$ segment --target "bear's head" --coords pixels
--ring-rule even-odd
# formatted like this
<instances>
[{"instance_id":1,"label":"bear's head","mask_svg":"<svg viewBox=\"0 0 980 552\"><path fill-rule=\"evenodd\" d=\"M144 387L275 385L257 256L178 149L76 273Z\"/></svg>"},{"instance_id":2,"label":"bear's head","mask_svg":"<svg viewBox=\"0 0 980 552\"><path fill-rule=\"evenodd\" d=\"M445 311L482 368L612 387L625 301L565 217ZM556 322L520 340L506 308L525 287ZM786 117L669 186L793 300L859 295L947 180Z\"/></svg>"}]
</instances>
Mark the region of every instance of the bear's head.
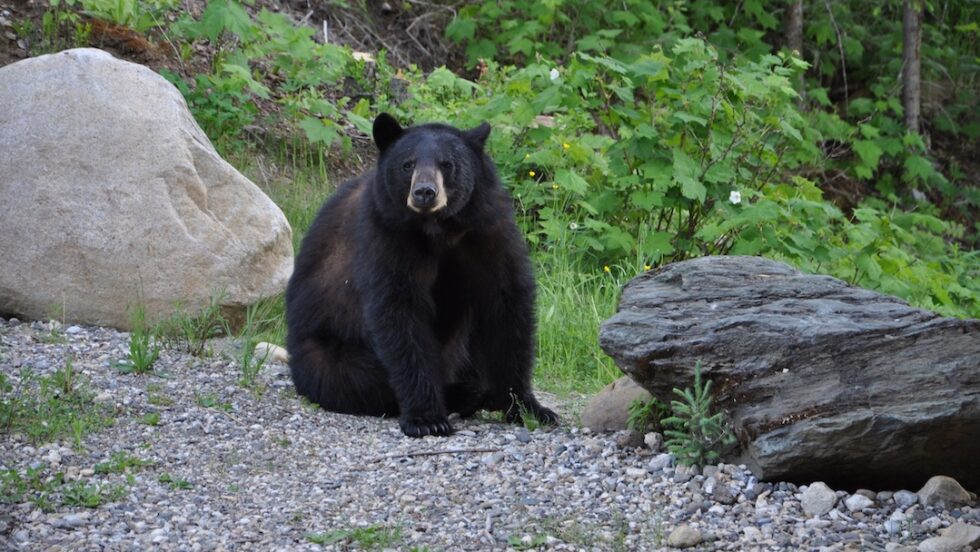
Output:
<instances>
[{"instance_id":1,"label":"bear's head","mask_svg":"<svg viewBox=\"0 0 980 552\"><path fill-rule=\"evenodd\" d=\"M373 136L379 152L375 198L386 214L395 215L399 218L447 218L457 214L468 204L481 180L485 180L486 165L489 161L483 150L490 131L490 124L484 123L470 130L461 130L444 124L429 124L404 128L389 114L381 113L373 123Z\"/></svg>"}]
</instances>

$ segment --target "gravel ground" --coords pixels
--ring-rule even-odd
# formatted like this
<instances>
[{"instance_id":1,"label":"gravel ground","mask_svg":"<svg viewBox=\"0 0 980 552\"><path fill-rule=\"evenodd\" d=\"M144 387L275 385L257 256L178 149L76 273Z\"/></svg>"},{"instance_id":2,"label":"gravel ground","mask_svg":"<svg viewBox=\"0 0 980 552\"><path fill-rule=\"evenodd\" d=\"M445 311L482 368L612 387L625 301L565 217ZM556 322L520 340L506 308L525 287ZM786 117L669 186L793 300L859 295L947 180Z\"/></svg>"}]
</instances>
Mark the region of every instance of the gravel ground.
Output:
<instances>
[{"instance_id":1,"label":"gravel ground","mask_svg":"<svg viewBox=\"0 0 980 552\"><path fill-rule=\"evenodd\" d=\"M804 487L759 482L741 466L723 465L698 471L674 467L670 456L648 448L624 446L624 435L590 435L573 426L531 430L485 419L455 420L456 434L448 438L404 438L394 421L332 414L309 406L294 395L286 366L270 363L261 373L262 393L239 386L240 368L226 357L198 358L173 350L164 350L153 375L120 374L113 364L128 352L128 335L111 329L56 325L0 320L0 371L12 386L2 398L8 402L36 390L38 381L63 367L69 354L78 377L74 388L84 390L113 423L75 439L71 431L53 442L34 442L22 428L0 434L0 549L29 550L310 550L320 549L463 550L543 549L554 550L656 550L678 545L705 550L904 550L911 550L957 521L980 526L978 507L936 508L917 505L914 493L866 492L867 502L840 490L830 499L834 509L816 518L803 513ZM13 473L25 480L31 472L48 487L43 501L29 492L14 498ZM80 486L103 493L96 508L66 505L65 495ZM96 467L122 452L145 463L115 472ZM27 370L35 375L27 384L22 379Z\"/></svg>"}]
</instances>

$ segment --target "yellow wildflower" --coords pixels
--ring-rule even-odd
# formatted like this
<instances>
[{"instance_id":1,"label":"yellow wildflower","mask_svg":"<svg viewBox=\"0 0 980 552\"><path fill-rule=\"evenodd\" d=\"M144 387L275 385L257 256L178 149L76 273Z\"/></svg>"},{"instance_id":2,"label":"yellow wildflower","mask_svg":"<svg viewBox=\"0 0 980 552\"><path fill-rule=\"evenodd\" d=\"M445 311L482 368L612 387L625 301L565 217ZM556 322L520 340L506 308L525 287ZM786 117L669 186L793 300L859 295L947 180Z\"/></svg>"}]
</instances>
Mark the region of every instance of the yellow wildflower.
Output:
<instances>
[{"instance_id":1,"label":"yellow wildflower","mask_svg":"<svg viewBox=\"0 0 980 552\"><path fill-rule=\"evenodd\" d=\"M532 170L528 173L530 177L532 177L536 176L536 175L535 171Z\"/></svg>"},{"instance_id":2,"label":"yellow wildflower","mask_svg":"<svg viewBox=\"0 0 980 552\"><path fill-rule=\"evenodd\" d=\"M606 266L603 266L603 271L606 273L611 273L611 270L609 266L608 265L604 265Z\"/></svg>"},{"instance_id":3,"label":"yellow wildflower","mask_svg":"<svg viewBox=\"0 0 980 552\"><path fill-rule=\"evenodd\" d=\"M652 266L648 264L644 264L644 270L649 271L652 267Z\"/></svg>"},{"instance_id":4,"label":"yellow wildflower","mask_svg":"<svg viewBox=\"0 0 980 552\"><path fill-rule=\"evenodd\" d=\"M552 189L557 190L559 189L559 185L555 183L555 184L552 185Z\"/></svg>"},{"instance_id":5,"label":"yellow wildflower","mask_svg":"<svg viewBox=\"0 0 980 552\"><path fill-rule=\"evenodd\" d=\"M570 148L570 144L566 143L563 143L562 147L566 150Z\"/></svg>"}]
</instances>

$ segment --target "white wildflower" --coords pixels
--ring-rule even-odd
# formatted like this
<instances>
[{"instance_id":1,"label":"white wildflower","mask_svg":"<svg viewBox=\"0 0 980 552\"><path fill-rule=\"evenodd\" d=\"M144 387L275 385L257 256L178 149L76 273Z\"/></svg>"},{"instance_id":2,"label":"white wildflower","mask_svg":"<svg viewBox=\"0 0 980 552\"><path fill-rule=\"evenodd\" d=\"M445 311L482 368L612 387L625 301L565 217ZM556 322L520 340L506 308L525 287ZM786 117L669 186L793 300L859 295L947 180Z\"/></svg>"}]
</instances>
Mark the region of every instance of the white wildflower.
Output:
<instances>
[{"instance_id":1,"label":"white wildflower","mask_svg":"<svg viewBox=\"0 0 980 552\"><path fill-rule=\"evenodd\" d=\"M741 195L739 191L732 190L730 193L729 199L730 203L735 204L737 204L736 205L741 203Z\"/></svg>"},{"instance_id":2,"label":"white wildflower","mask_svg":"<svg viewBox=\"0 0 980 552\"><path fill-rule=\"evenodd\" d=\"M557 68L553 68L550 72L550 80L555 81L559 78L560 74L558 69Z\"/></svg>"}]
</instances>

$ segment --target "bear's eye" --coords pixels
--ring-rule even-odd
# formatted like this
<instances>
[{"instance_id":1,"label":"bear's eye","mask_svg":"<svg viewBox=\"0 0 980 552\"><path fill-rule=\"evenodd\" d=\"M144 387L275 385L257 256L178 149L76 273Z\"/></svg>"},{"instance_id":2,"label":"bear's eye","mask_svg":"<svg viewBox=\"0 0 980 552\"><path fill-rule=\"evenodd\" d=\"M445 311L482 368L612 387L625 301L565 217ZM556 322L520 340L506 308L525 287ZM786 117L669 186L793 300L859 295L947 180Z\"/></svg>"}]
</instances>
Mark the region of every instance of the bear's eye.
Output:
<instances>
[{"instance_id":1,"label":"bear's eye","mask_svg":"<svg viewBox=\"0 0 980 552\"><path fill-rule=\"evenodd\" d=\"M451 172L454 167L454 165L452 161L451 161L445 160L447 161L441 161L439 164L440 169L444 172Z\"/></svg>"},{"instance_id":2,"label":"bear's eye","mask_svg":"<svg viewBox=\"0 0 980 552\"><path fill-rule=\"evenodd\" d=\"M405 172L409 172L413 170L415 166L415 161L409 160L411 161L406 161L404 162L402 167Z\"/></svg>"}]
</instances>

